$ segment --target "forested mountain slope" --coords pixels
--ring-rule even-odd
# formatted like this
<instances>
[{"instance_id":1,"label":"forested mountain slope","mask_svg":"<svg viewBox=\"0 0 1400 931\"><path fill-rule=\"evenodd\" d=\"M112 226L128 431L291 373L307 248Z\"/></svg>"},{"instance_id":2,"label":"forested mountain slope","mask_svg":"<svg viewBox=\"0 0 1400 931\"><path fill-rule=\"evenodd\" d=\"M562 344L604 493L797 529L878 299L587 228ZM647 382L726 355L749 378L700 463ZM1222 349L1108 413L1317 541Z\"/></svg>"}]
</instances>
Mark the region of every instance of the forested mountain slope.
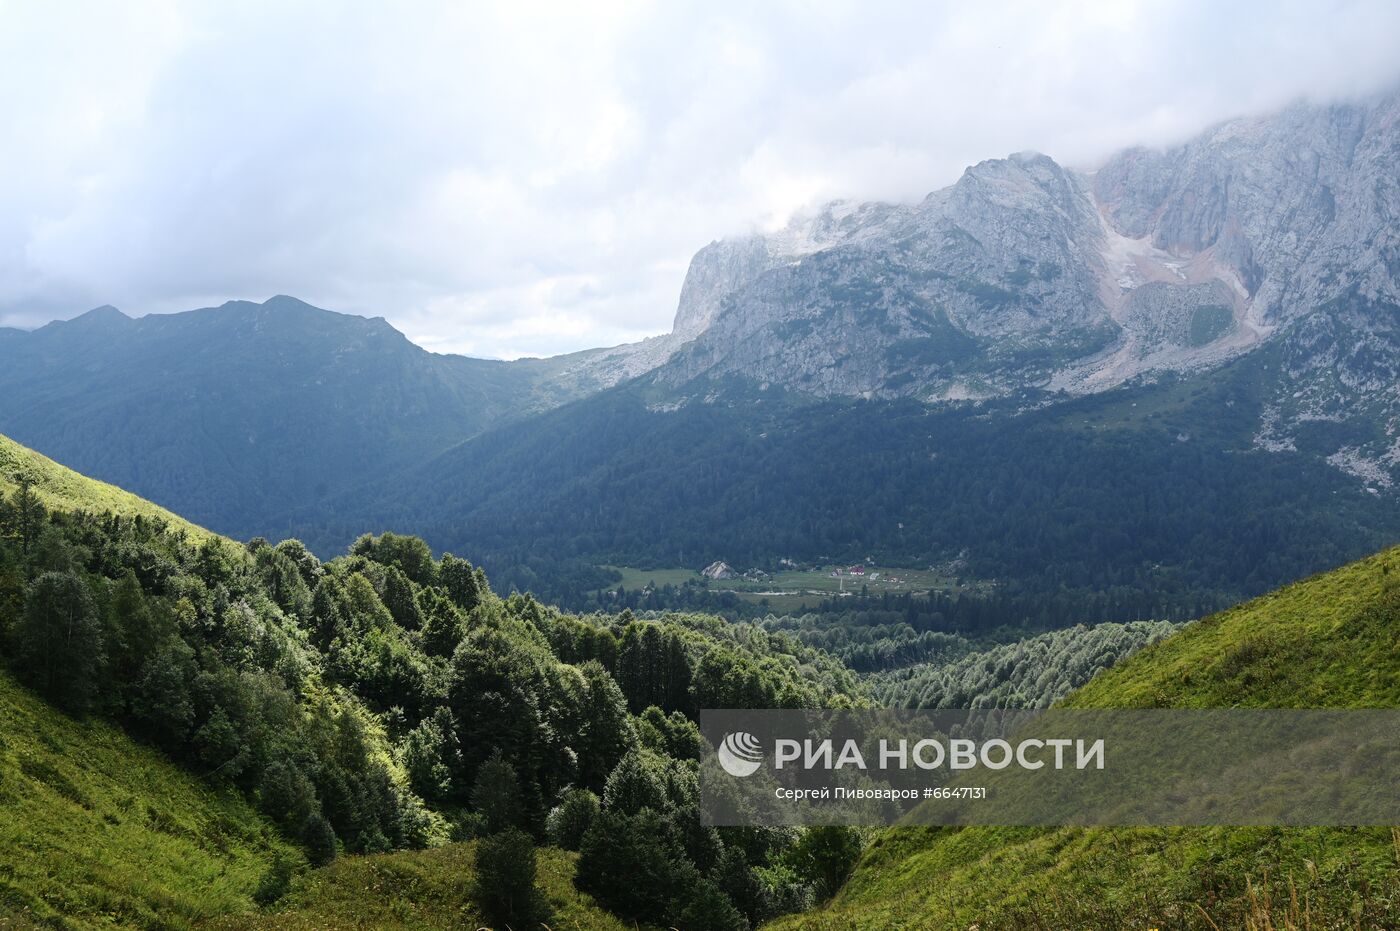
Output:
<instances>
[{"instance_id":1,"label":"forested mountain slope","mask_svg":"<svg viewBox=\"0 0 1400 931\"><path fill-rule=\"evenodd\" d=\"M886 706L900 708L1046 708L1133 653L1172 634L1178 627L1170 622L1137 621L1122 624L1107 622L1091 626L1079 625L972 652L945 663L920 664L870 676L873 694Z\"/></svg>"},{"instance_id":2,"label":"forested mountain slope","mask_svg":"<svg viewBox=\"0 0 1400 931\"><path fill-rule=\"evenodd\" d=\"M414 345L384 321L324 311L287 296L257 304L241 300L185 313L129 318L109 306L0 341L0 431L77 469L119 485L225 534L242 538L256 534L276 515L436 454L502 418L555 403L543 380L557 363L532 360L509 363L432 354Z\"/></svg>"},{"instance_id":3,"label":"forested mountain slope","mask_svg":"<svg viewBox=\"0 0 1400 931\"><path fill-rule=\"evenodd\" d=\"M627 385L465 443L419 469L337 499L332 513L302 511L287 525L322 551L344 546L362 526L409 526L440 548L469 552L505 583L568 602L572 564L701 567L718 558L740 567L773 567L781 559L925 566L960 559L965 576L996 581L1008 626L1035 620L1048 603L1058 606L1051 623L1194 617L1390 544L1400 536L1400 500L1364 487L1324 460L1337 443L1371 438L1371 427L1323 420L1298 428L1292 451L1268 451L1254 445L1255 427L1282 360L1264 349L1212 373L1073 399L1039 397L932 408L910 401L810 401L729 381L706 403L663 405L647 384ZM582 574L579 586L605 585Z\"/></svg>"},{"instance_id":4,"label":"forested mountain slope","mask_svg":"<svg viewBox=\"0 0 1400 931\"><path fill-rule=\"evenodd\" d=\"M994 929L1143 927L1184 928L1392 928L1400 924L1400 835L1390 828L1320 829L1248 828L1174 829L968 829L956 830L897 829L885 832L870 846L855 872L830 907L777 923L783 929L981 928ZM1400 547L1292 585L1190 625L1098 676L1063 702L1067 707L1394 707L1400 704Z\"/></svg>"}]
</instances>

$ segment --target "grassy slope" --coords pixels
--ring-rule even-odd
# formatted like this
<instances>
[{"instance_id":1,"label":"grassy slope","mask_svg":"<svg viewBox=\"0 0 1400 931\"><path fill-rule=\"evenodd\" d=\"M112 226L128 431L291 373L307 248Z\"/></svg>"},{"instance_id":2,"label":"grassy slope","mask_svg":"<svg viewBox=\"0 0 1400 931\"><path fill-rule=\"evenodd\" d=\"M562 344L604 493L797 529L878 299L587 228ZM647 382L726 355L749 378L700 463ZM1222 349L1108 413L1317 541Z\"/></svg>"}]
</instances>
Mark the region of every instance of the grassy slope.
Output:
<instances>
[{"instance_id":1,"label":"grassy slope","mask_svg":"<svg viewBox=\"0 0 1400 931\"><path fill-rule=\"evenodd\" d=\"M21 480L28 480L38 496L50 510L105 512L162 519L171 525L183 529L194 539L202 540L216 535L150 502L120 488L79 474L0 434L0 491L9 496L17 490Z\"/></svg>"},{"instance_id":2,"label":"grassy slope","mask_svg":"<svg viewBox=\"0 0 1400 931\"><path fill-rule=\"evenodd\" d=\"M1188 626L1181 633L1153 645L1085 686L1065 702L1066 707L1400 707L1400 548L1394 548L1338 569L1298 582Z\"/></svg>"},{"instance_id":3,"label":"grassy slope","mask_svg":"<svg viewBox=\"0 0 1400 931\"><path fill-rule=\"evenodd\" d=\"M1400 928L1400 834L1390 829L1213 829L1053 830L984 828L958 830L912 829L886 831L872 843L843 892L825 909L776 923L780 929L996 928ZM1064 703L1073 707L1343 707L1400 705L1400 553L1400 547L1298 583L1196 623L1096 678Z\"/></svg>"},{"instance_id":4,"label":"grassy slope","mask_svg":"<svg viewBox=\"0 0 1400 931\"><path fill-rule=\"evenodd\" d=\"M218 930L273 929L330 931L367 928L400 929L480 928L488 926L472 896L474 844L457 844L432 850L343 858L326 868L299 877L289 894L269 914L221 918L207 925ZM561 931L620 931L633 928L598 908L572 887L575 855L552 849L539 851L539 881L555 911L550 926Z\"/></svg>"},{"instance_id":5,"label":"grassy slope","mask_svg":"<svg viewBox=\"0 0 1400 931\"><path fill-rule=\"evenodd\" d=\"M234 795L217 793L193 776L104 723L74 721L0 674L0 927L186 927L197 919L217 913L252 910L251 893L277 852L300 856L278 839L274 829Z\"/></svg>"}]
</instances>

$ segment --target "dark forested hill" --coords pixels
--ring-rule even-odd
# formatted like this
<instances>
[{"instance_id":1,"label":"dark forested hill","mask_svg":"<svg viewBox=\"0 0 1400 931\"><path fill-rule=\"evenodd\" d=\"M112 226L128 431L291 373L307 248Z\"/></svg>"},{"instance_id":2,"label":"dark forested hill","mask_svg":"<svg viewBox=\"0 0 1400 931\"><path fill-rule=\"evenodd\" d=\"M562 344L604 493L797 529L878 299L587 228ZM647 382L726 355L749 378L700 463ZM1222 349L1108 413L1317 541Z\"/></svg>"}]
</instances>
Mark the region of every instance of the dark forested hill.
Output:
<instances>
[{"instance_id":1,"label":"dark forested hill","mask_svg":"<svg viewBox=\"0 0 1400 931\"><path fill-rule=\"evenodd\" d=\"M215 530L238 537L259 533L270 517L434 455L518 410L551 403L540 381L553 363L533 360L506 363L432 354L416 346L382 320L331 313L284 296L260 304L238 301L199 311L130 319L109 306L27 333L9 331L0 341L0 431L94 477L118 484Z\"/></svg>"},{"instance_id":2,"label":"dark forested hill","mask_svg":"<svg viewBox=\"0 0 1400 931\"><path fill-rule=\"evenodd\" d=\"M633 383L484 435L388 482L339 498L331 509L303 512L281 531L297 533L320 549L339 549L364 525L409 527L440 548L469 552L507 583L569 600L569 563L701 567L718 558L737 566L771 566L779 560L872 559L879 564L920 565L959 559L968 575L997 581L999 596L1083 594L1079 614L1070 602L1064 621L1094 620L1089 602L1106 605L1102 619L1190 617L1386 545L1400 536L1400 508L1392 495L1373 493L1323 458L1339 444L1364 441L1365 424L1321 421L1298 427L1293 450L1269 451L1253 442L1263 399L1280 375L1273 352L1265 349L1212 373L1075 399L1040 396L933 408L911 401L803 400L736 382L712 386L680 406L646 383Z\"/></svg>"}]
</instances>

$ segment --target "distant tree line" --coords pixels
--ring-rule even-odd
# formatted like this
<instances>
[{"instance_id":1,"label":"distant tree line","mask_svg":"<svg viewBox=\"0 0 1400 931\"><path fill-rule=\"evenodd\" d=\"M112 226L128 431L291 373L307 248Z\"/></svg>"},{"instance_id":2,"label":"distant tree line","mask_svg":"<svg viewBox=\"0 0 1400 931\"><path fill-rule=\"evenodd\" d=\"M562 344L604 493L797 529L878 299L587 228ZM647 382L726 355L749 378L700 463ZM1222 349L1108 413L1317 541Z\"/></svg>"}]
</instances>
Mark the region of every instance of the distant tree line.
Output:
<instances>
[{"instance_id":1,"label":"distant tree line","mask_svg":"<svg viewBox=\"0 0 1400 931\"><path fill-rule=\"evenodd\" d=\"M906 708L995 709L1045 708L1141 648L1169 636L1180 625L1161 621L1080 625L965 654L945 663L913 666L870 677L872 690L886 706Z\"/></svg>"}]
</instances>

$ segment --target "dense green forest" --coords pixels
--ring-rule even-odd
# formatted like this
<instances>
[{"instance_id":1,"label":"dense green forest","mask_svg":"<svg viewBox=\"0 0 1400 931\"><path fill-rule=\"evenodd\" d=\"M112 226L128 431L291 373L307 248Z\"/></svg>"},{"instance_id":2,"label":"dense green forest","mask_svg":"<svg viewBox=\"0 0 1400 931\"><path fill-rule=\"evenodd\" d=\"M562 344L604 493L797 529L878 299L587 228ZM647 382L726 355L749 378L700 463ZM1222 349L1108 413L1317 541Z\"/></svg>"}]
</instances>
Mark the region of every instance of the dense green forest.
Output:
<instances>
[{"instance_id":1,"label":"dense green forest","mask_svg":"<svg viewBox=\"0 0 1400 931\"><path fill-rule=\"evenodd\" d=\"M1400 534L1400 507L1392 496L1376 496L1323 460L1331 450L1376 439L1365 422L1313 422L1300 428L1295 453L1268 452L1254 447L1265 388L1277 375L1273 350L1261 350L1215 372L1072 399L1041 395L931 408L913 402L804 400L743 383L693 386L697 395L679 406L644 382L627 385L524 422L501 427L401 476L337 499L334 519L323 509L306 509L286 524L319 550L346 545L363 526L410 526L437 547L469 552L504 585L573 607L589 606L610 583L598 565L701 567L719 558L735 566L772 568L783 558L809 564L859 559L890 566L924 566L962 559L968 577L996 581L1001 624L1035 627L1153 618L1186 619L1377 549Z\"/></svg>"},{"instance_id":2,"label":"dense green forest","mask_svg":"<svg viewBox=\"0 0 1400 931\"><path fill-rule=\"evenodd\" d=\"M606 590L590 603L619 605L627 610L656 611L665 606L683 606L693 611L704 611L755 624L766 630L782 632L841 661L850 670L864 675L924 664L937 667L990 647L1018 642L1061 627L1080 600L1067 595L1034 600L1026 596L1010 596L996 588L989 592L942 593L851 593L845 597L824 599L800 615L776 615L764 601L744 600L732 592L707 590L700 583L645 590ZM1094 629L1148 630L1150 622L1101 622ZM1066 635L1065 642L1073 641L1086 626L1078 623ZM1110 603L1104 602L1101 609L1111 614Z\"/></svg>"},{"instance_id":3,"label":"dense green forest","mask_svg":"<svg viewBox=\"0 0 1400 931\"><path fill-rule=\"evenodd\" d=\"M842 664L782 634L702 616L569 616L523 595L499 598L480 569L448 554L436 559L421 539L387 534L359 538L345 556L324 563L295 541L238 544L172 527L158 516L49 511L28 484L0 499L0 636L12 674L69 714L109 719L206 780L243 796L300 846L311 865L326 864L342 853L370 853L480 838L490 863L503 858L521 869L479 877L492 920L528 922L547 900L510 887L543 842L578 851L577 886L623 918L695 928L743 928L779 912L807 906L828 887L808 848L823 839L785 831L716 831L699 824L695 764L702 750L694 712L703 707L802 707L866 702L862 689ZM292 884L293 865L279 860L263 879L258 898L272 903Z\"/></svg>"}]
</instances>

